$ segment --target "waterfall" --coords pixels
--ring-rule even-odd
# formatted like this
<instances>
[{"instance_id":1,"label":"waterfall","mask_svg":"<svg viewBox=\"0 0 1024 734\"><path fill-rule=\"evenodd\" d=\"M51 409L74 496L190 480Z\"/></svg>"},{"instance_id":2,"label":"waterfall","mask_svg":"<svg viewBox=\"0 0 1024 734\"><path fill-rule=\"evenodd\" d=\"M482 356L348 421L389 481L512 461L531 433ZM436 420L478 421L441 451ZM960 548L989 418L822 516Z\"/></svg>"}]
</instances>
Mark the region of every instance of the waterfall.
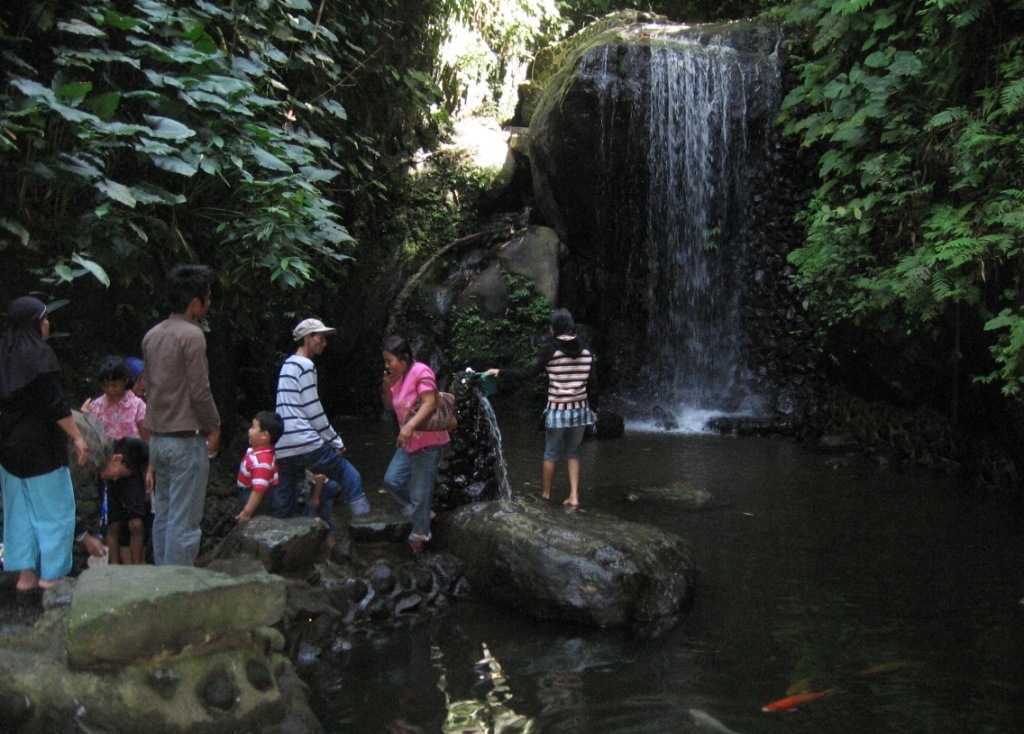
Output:
<instances>
[{"instance_id":1,"label":"waterfall","mask_svg":"<svg viewBox=\"0 0 1024 734\"><path fill-rule=\"evenodd\" d=\"M672 36L632 45L611 44L595 48L584 62L596 95L601 129L597 136L603 170L601 192L611 204L595 228L605 234L606 271L625 272L626 281L615 317L628 324L636 361L634 386L643 402L662 405L677 414L690 410L733 412L754 410L759 400L751 388L744 352L744 286L751 277L747 257L751 232L756 232L759 190L770 184L765 173L774 140L774 121L780 102L781 76L778 54L733 49L725 37L691 38Z\"/></svg>"}]
</instances>

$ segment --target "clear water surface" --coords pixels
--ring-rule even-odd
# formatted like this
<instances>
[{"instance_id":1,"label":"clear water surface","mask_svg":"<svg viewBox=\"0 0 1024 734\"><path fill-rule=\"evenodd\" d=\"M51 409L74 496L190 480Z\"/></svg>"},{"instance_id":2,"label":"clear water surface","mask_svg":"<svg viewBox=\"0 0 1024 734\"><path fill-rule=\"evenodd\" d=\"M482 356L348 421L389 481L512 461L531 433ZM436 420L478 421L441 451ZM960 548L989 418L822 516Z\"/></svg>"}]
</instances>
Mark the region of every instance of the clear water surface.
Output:
<instances>
[{"instance_id":1,"label":"clear water surface","mask_svg":"<svg viewBox=\"0 0 1024 734\"><path fill-rule=\"evenodd\" d=\"M667 631L600 630L534 620L518 612L460 599L449 614L373 642L356 643L347 658L313 692L314 706L329 732L440 732L528 731L564 734L603 732L835 733L1010 734L1024 731L1024 533L1019 509L1003 498L981 499L962 490L950 477L916 472L898 473L860 458L820 454L791 441L628 430L625 438L584 445L582 511L607 513L679 533L695 548L699 573L694 606ZM538 494L543 435L533 423L500 416L509 476L515 493ZM377 487L392 448L382 425L357 423L342 430L369 489ZM792 692L825 691L829 694L787 713L763 713L761 707ZM680 489L705 489L714 498L699 510L675 496ZM555 498L567 495L564 472L559 468Z\"/></svg>"}]
</instances>

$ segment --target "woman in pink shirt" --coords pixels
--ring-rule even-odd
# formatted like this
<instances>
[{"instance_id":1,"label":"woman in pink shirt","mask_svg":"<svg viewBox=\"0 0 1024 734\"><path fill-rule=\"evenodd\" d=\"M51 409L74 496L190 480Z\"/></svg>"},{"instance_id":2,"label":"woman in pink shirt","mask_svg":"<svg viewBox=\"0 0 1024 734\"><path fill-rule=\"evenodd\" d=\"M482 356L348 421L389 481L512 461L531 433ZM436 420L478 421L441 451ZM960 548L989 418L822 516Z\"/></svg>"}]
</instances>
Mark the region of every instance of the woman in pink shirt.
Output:
<instances>
[{"instance_id":1,"label":"woman in pink shirt","mask_svg":"<svg viewBox=\"0 0 1024 734\"><path fill-rule=\"evenodd\" d=\"M412 526L409 542L414 553L420 553L431 537L430 526L431 505L438 467L445 448L451 439L447 431L423 431L418 429L434 411L437 398L436 376L427 364L415 361L409 344L401 337L394 336L386 339L382 346L384 369L382 384L382 402L385 408L395 412L401 427L396 441L397 449L385 474L383 483L404 514L410 517ZM420 406L414 413L411 409L420 397Z\"/></svg>"}]
</instances>

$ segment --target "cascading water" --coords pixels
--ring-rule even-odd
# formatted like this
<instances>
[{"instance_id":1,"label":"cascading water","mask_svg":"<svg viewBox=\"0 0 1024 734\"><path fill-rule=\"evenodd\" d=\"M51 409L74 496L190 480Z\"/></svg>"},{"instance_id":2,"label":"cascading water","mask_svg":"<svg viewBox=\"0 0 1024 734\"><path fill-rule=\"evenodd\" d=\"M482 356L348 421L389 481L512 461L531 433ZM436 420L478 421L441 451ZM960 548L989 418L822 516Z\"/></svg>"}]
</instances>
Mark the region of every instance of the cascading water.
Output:
<instances>
[{"instance_id":1,"label":"cascading water","mask_svg":"<svg viewBox=\"0 0 1024 734\"><path fill-rule=\"evenodd\" d=\"M595 200L604 204L594 209L593 224L578 224L576 238L588 240L588 249L599 253L604 287L588 300L588 316L620 327L612 348L624 351L621 370L638 405L660 405L677 416L689 410L739 412L756 410L759 400L751 386L745 352L744 312L751 306L746 285L754 277L747 259L753 233L759 232L758 201L771 184L769 171L780 99L781 77L777 38L743 36L744 48L733 48L734 36L678 27L644 26L632 43L600 44L584 53L577 71L596 100L594 114L601 129L591 137L598 163Z\"/></svg>"},{"instance_id":2,"label":"cascading water","mask_svg":"<svg viewBox=\"0 0 1024 734\"><path fill-rule=\"evenodd\" d=\"M477 390L477 394L487 427L492 449L495 453L494 471L498 481L499 493L499 499L503 501L511 501L513 497L511 486L508 477L508 470L506 461L504 457L501 434L497 418L489 399Z\"/></svg>"}]
</instances>

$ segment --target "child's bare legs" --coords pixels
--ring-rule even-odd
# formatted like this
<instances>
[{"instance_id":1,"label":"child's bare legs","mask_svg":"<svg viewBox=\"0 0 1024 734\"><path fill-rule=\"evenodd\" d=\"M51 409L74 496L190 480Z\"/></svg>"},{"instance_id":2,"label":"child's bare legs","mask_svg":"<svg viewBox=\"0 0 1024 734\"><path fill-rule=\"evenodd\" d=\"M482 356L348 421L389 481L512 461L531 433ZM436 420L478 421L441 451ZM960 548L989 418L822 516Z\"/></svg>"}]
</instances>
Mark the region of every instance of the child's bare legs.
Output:
<instances>
[{"instance_id":1,"label":"child's bare legs","mask_svg":"<svg viewBox=\"0 0 1024 734\"><path fill-rule=\"evenodd\" d=\"M543 462L542 487L542 496L544 500L551 500L551 492L557 462L552 460L545 459Z\"/></svg>"},{"instance_id":2,"label":"child's bare legs","mask_svg":"<svg viewBox=\"0 0 1024 734\"><path fill-rule=\"evenodd\" d=\"M319 508L321 501L321 495L323 487L327 479L326 475L322 474L314 474L314 484L310 499L310 503L312 507Z\"/></svg>"},{"instance_id":3,"label":"child's bare legs","mask_svg":"<svg viewBox=\"0 0 1024 734\"><path fill-rule=\"evenodd\" d=\"M19 573L19 578L16 584L17 591L30 591L39 588L39 578L34 569L22 569Z\"/></svg>"},{"instance_id":4,"label":"child's bare legs","mask_svg":"<svg viewBox=\"0 0 1024 734\"><path fill-rule=\"evenodd\" d=\"M130 536L129 543L128 557L124 559L125 563L133 565L140 565L144 563L144 526L142 518L131 518L128 523Z\"/></svg>"},{"instance_id":5,"label":"child's bare legs","mask_svg":"<svg viewBox=\"0 0 1024 734\"><path fill-rule=\"evenodd\" d=\"M580 505L579 500L578 491L581 467L580 459L567 459L568 474L570 486L570 493L569 497L563 504L574 507Z\"/></svg>"},{"instance_id":6,"label":"child's bare legs","mask_svg":"<svg viewBox=\"0 0 1024 734\"><path fill-rule=\"evenodd\" d=\"M319 509L321 505L321 497L323 488L328 479L325 474L313 474L314 482L309 501L311 507ZM335 535L331 532L325 539L325 545L328 550L332 549L336 543Z\"/></svg>"},{"instance_id":7,"label":"child's bare legs","mask_svg":"<svg viewBox=\"0 0 1024 734\"><path fill-rule=\"evenodd\" d=\"M108 560L109 564L122 564L120 545L121 521L111 521L108 525L106 536L106 540L108 547Z\"/></svg>"}]
</instances>

